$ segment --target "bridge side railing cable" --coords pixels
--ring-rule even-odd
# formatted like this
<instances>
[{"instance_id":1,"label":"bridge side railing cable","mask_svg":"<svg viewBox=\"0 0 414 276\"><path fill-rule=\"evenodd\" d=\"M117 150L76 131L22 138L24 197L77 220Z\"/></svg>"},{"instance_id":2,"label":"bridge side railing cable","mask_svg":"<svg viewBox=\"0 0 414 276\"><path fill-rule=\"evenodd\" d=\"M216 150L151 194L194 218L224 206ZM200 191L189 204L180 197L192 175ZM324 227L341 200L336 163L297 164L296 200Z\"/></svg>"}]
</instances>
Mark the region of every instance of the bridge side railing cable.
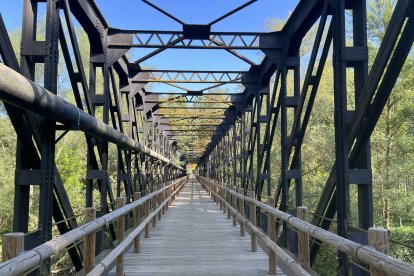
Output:
<instances>
[{"instance_id":1,"label":"bridge side railing cable","mask_svg":"<svg viewBox=\"0 0 414 276\"><path fill-rule=\"evenodd\" d=\"M370 266L371 270L379 271L391 275L414 275L414 265L401 261L381 252L376 250L372 245L362 245L315 226L292 215L283 212L251 197L239 193L225 185L214 180L202 177L197 178L212 191L214 196L217 197L223 194L230 195L256 207L264 211L285 223L290 227L295 228L300 233L304 233L308 235L312 238L333 247L337 250L345 253L357 261L362 262ZM372 233L383 232L384 229L371 229ZM243 217L242 221L248 221ZM224 200L221 196L219 200ZM232 211L238 211L233 208Z\"/></svg>"},{"instance_id":2,"label":"bridge side railing cable","mask_svg":"<svg viewBox=\"0 0 414 276\"><path fill-rule=\"evenodd\" d=\"M97 218L34 248L28 251L20 253L15 257L0 264L0 275L21 275L26 273L39 265L42 261L47 259L59 252L66 249L74 244L81 242L87 235L94 234L102 227L134 211L140 206L144 205L146 209L145 212L146 218L128 235L126 239L118 240L118 246L108 256L113 256L117 257L126 250L136 238L136 237L144 228L148 228L148 224L171 199L175 200L175 195L186 181L187 177L182 178L165 183L164 187L146 195L136 200L101 217ZM114 259L111 257L110 262L107 257L96 266L105 267L105 271L112 266ZM23 248L22 244L23 238L16 247ZM152 203L153 211L149 213L150 203ZM160 199L165 199L162 203ZM25 234L20 233L22 237ZM131 235L133 232L133 238Z\"/></svg>"}]
</instances>

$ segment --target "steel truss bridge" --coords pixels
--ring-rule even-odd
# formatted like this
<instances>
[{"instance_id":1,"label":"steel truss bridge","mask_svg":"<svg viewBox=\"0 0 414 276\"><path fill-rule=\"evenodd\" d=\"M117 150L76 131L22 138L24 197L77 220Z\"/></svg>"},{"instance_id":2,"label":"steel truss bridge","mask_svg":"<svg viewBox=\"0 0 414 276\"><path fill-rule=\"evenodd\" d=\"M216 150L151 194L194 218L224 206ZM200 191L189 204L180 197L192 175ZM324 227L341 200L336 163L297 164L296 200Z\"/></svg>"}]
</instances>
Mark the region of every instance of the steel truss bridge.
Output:
<instances>
[{"instance_id":1,"label":"steel truss bridge","mask_svg":"<svg viewBox=\"0 0 414 276\"><path fill-rule=\"evenodd\" d=\"M182 25L182 31L154 30L124 30L111 27L93 0L24 0L20 55L16 56L3 20L0 15L0 96L17 135L13 231L4 242L9 246L0 266L0 274L50 274L51 256L60 250L67 250L75 271L107 274L116 261L117 273L122 273L124 253L131 244L138 250L142 230L147 235L149 223L165 212L183 185L200 185L243 229L248 228L254 244L260 238L271 260L275 253L285 266L296 274L307 275L324 244L332 245L337 251L337 274L352 275L391 273L413 275L413 266L394 259L379 247L378 251L368 246L368 229L373 226L373 206L370 138L414 42L414 0L398 0L372 68L368 70L367 13L365 0L301 0L281 30L267 33L237 32L212 32L213 25L256 2L251 0L207 24L188 24L147 0L142 1ZM304 217L291 213L303 205L302 164L301 150L324 69L332 57L335 140L335 162L319 196L319 203L309 224ZM56 144L68 133L74 131L83 132L87 146L86 181L86 214L93 216L81 226L74 212L55 161ZM141 63L169 49L202 49L226 51L249 65L249 70L173 70L166 68L151 70L142 68ZM58 95L58 62L62 58L69 77L75 101L72 105ZM300 50L302 40L314 25L318 25L307 68L301 67ZM31 186L39 187L38 229L29 232ZM77 23L87 35L90 46L89 57L81 56ZM46 2L45 38L41 40L36 33L39 28L38 7ZM184 158L197 165L197 179L186 180L187 168L179 163ZM129 60L126 53L135 48L150 48L154 51L135 60ZM240 50L259 50L265 57L258 64L241 54ZM357 205L358 224L353 226L349 216L351 196ZM110 158L117 160L116 183L111 183L108 173ZM216 89L235 84L244 89L239 93L218 93ZM276 148L280 155L276 167L272 161L271 148ZM351 44L346 41L346 24L352 24ZM107 252L106 258L100 263L95 265L95 256ZM195 90L186 88L187 84L203 84L205 88ZM152 82L171 88L152 91ZM328 232L334 218L337 222L335 234ZM116 156L110 156L109 144L116 145ZM98 211L94 215L94 199L99 196ZM192 140L188 147L182 148L183 139ZM348 102L352 97L356 106L350 110ZM116 248L107 254L108 241ZM350 186L356 186L357 195L350 194ZM352 14L352 22L346 23L346 13ZM56 238L51 237L55 228L61 234ZM279 178L271 178L271 172L278 172ZM85 58L89 63L89 73L84 66ZM346 83L352 77L352 90ZM116 185L116 196L112 191L112 185Z\"/></svg>"}]
</instances>

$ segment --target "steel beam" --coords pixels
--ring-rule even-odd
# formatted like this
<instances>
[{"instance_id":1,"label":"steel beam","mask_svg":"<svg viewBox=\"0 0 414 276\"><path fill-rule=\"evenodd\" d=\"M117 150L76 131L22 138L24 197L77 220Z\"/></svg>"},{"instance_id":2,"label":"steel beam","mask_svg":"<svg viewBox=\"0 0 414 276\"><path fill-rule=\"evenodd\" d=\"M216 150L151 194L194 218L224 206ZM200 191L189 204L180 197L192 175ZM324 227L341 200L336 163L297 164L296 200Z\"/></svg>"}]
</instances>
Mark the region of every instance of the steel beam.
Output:
<instances>
[{"instance_id":1,"label":"steel beam","mask_svg":"<svg viewBox=\"0 0 414 276\"><path fill-rule=\"evenodd\" d=\"M215 49L238 50L278 49L282 47L282 41L278 40L278 36L274 33L242 32L212 32L208 30L205 31L201 29L193 31L200 36L189 37L186 31L169 31L147 30L122 30L114 28L108 28L109 44L109 48L149 48L166 49L170 48L181 49ZM115 39L110 39L120 34L126 34L131 36L132 43L122 42ZM178 39L180 41L176 44L171 42ZM191 27L193 25L187 25Z\"/></svg>"},{"instance_id":2,"label":"steel beam","mask_svg":"<svg viewBox=\"0 0 414 276\"><path fill-rule=\"evenodd\" d=\"M88 134L111 142L128 149L132 150L176 167L184 171L184 169L171 163L171 161L155 152L147 147L105 124L94 117L88 114L36 84L28 80L16 72L4 65L0 63L0 98L4 101L19 107L32 111L32 112L55 120L67 126L73 126L74 129L78 129Z\"/></svg>"},{"instance_id":3,"label":"steel beam","mask_svg":"<svg viewBox=\"0 0 414 276\"><path fill-rule=\"evenodd\" d=\"M141 73L149 73L147 74L138 74L131 80L134 82L152 82L175 83L221 83L225 84L232 83L241 83L242 75L248 72L240 71L205 71L177 70L142 70Z\"/></svg>"}]
</instances>

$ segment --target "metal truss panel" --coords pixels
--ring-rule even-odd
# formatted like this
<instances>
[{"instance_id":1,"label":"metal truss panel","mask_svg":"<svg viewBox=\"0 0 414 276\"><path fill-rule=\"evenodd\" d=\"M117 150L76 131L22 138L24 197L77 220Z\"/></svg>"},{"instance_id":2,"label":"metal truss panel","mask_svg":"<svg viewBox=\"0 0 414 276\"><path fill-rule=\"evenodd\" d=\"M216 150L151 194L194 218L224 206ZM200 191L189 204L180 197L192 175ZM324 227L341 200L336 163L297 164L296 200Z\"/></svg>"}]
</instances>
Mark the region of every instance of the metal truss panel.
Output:
<instances>
[{"instance_id":1,"label":"metal truss panel","mask_svg":"<svg viewBox=\"0 0 414 276\"><path fill-rule=\"evenodd\" d=\"M279 49L282 45L278 39L276 43L268 38L276 36L274 34L247 32L206 32L198 28L193 28L191 38L189 34L189 28L186 28L187 32L171 31L143 30L121 30L113 28L109 28L108 33L110 35L123 33L121 34L131 35L132 43L123 41L110 41L109 48L123 48L127 47L138 48L150 48L165 49L169 48L186 49L217 49L240 50ZM196 31L199 31L199 35L195 35Z\"/></svg>"}]
</instances>

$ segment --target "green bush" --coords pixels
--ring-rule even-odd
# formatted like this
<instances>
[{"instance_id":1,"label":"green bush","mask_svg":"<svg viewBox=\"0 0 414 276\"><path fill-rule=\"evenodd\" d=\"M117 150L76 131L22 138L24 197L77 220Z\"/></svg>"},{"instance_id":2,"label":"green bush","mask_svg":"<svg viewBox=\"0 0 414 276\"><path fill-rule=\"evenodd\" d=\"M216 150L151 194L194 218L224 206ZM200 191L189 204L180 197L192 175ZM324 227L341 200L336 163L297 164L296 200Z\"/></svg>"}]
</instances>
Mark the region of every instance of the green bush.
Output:
<instances>
[{"instance_id":1,"label":"green bush","mask_svg":"<svg viewBox=\"0 0 414 276\"><path fill-rule=\"evenodd\" d=\"M402 261L410 263L414 263L414 226L407 226L403 227L399 227L391 228L389 238L390 236L390 246L389 251L390 255Z\"/></svg>"}]
</instances>

